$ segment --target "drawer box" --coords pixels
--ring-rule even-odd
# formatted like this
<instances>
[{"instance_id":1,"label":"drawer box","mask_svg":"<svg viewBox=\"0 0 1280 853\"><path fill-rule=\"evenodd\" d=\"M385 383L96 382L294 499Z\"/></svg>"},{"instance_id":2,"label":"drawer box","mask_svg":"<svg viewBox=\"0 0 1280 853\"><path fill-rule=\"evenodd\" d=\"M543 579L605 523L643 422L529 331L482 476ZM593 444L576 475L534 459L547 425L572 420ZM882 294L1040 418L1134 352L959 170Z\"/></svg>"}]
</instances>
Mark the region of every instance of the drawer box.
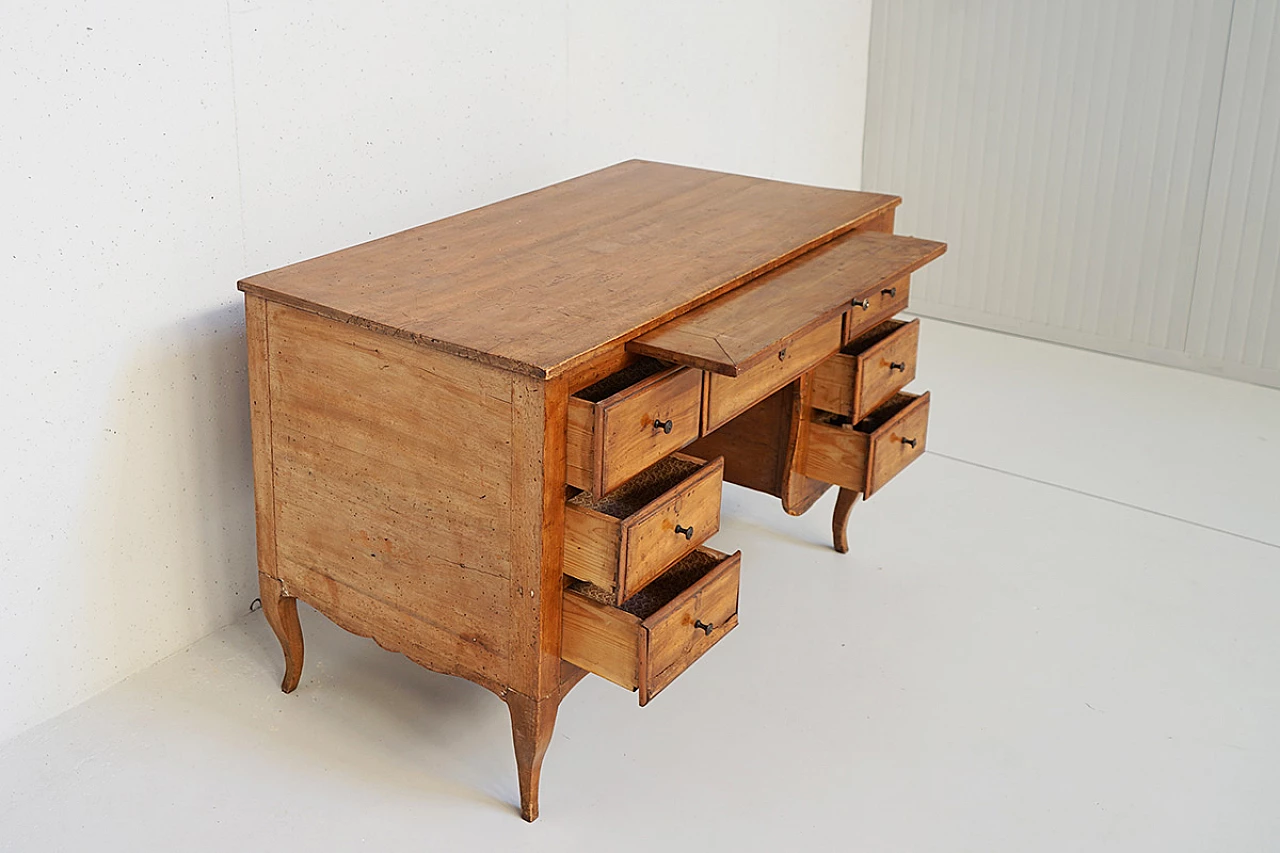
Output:
<instances>
[{"instance_id":1,"label":"drawer box","mask_svg":"<svg viewBox=\"0 0 1280 853\"><path fill-rule=\"evenodd\" d=\"M847 416L855 423L861 421L915 378L919 335L919 321L889 320L874 327L844 346L841 351L821 363L814 372L811 404L814 408Z\"/></svg>"},{"instance_id":2,"label":"drawer box","mask_svg":"<svg viewBox=\"0 0 1280 853\"><path fill-rule=\"evenodd\" d=\"M570 499L566 504L564 573L614 594L616 604L621 604L661 574L667 568L719 530L724 459L707 462L681 454L673 454L650 467L601 499L585 491Z\"/></svg>"},{"instance_id":3,"label":"drawer box","mask_svg":"<svg viewBox=\"0 0 1280 853\"><path fill-rule=\"evenodd\" d=\"M631 690L639 690L639 702L643 706L737 625L740 552L729 555L707 548L698 548L621 606L614 605L612 595L580 580L567 586L563 599L562 659Z\"/></svg>"},{"instance_id":4,"label":"drawer box","mask_svg":"<svg viewBox=\"0 0 1280 853\"><path fill-rule=\"evenodd\" d=\"M800 472L811 478L861 492L868 498L925 451L929 398L927 391L924 395L898 394L887 404L859 423L853 425L845 417L819 412L807 426L806 445Z\"/></svg>"},{"instance_id":5,"label":"drawer box","mask_svg":"<svg viewBox=\"0 0 1280 853\"><path fill-rule=\"evenodd\" d=\"M704 393L703 435L709 433L792 381L838 350L840 346L842 324L840 318L836 317L780 346L775 355L734 377L707 372Z\"/></svg>"},{"instance_id":6,"label":"drawer box","mask_svg":"<svg viewBox=\"0 0 1280 853\"><path fill-rule=\"evenodd\" d=\"M671 367L651 358L644 358L574 394L568 400L567 458L566 482L597 495L605 495L655 462L699 437L702 393L701 371L686 367Z\"/></svg>"},{"instance_id":7,"label":"drawer box","mask_svg":"<svg viewBox=\"0 0 1280 853\"><path fill-rule=\"evenodd\" d=\"M848 344L885 320L906 309L909 301L910 279L909 275L863 293L853 300L853 305L844 315L843 343Z\"/></svg>"}]
</instances>

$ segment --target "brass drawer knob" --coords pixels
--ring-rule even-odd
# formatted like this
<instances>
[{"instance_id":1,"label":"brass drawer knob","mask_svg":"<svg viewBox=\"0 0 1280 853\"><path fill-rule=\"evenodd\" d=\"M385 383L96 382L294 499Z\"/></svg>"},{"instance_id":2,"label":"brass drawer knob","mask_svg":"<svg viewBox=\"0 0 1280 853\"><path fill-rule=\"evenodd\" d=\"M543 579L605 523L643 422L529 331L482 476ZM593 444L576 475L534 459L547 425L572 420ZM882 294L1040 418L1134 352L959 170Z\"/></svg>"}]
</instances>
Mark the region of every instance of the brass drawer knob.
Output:
<instances>
[{"instance_id":1,"label":"brass drawer knob","mask_svg":"<svg viewBox=\"0 0 1280 853\"><path fill-rule=\"evenodd\" d=\"M855 299L851 301L851 306L856 307L860 307L865 310L868 310L870 306L869 300L865 299Z\"/></svg>"},{"instance_id":2,"label":"brass drawer knob","mask_svg":"<svg viewBox=\"0 0 1280 853\"><path fill-rule=\"evenodd\" d=\"M687 541L691 541L695 529L692 526L684 527L677 523L674 530L676 535L683 535Z\"/></svg>"},{"instance_id":3,"label":"brass drawer knob","mask_svg":"<svg viewBox=\"0 0 1280 853\"><path fill-rule=\"evenodd\" d=\"M710 636L714 627L713 625L704 623L700 619L695 621L694 627L703 631L705 636Z\"/></svg>"},{"instance_id":4,"label":"brass drawer knob","mask_svg":"<svg viewBox=\"0 0 1280 853\"><path fill-rule=\"evenodd\" d=\"M903 437L901 440L902 444L908 445L915 449L917 444L917 440L913 438L909 438Z\"/></svg>"},{"instance_id":5,"label":"brass drawer knob","mask_svg":"<svg viewBox=\"0 0 1280 853\"><path fill-rule=\"evenodd\" d=\"M887 296L891 298L896 297L897 291L896 285L895 287L888 288L882 289L881 294L883 296Z\"/></svg>"},{"instance_id":6,"label":"brass drawer knob","mask_svg":"<svg viewBox=\"0 0 1280 853\"><path fill-rule=\"evenodd\" d=\"M670 418L665 421L659 420L655 420L654 425L654 430L656 431L660 430L666 434L671 434L673 427L673 422Z\"/></svg>"},{"instance_id":7,"label":"brass drawer knob","mask_svg":"<svg viewBox=\"0 0 1280 853\"><path fill-rule=\"evenodd\" d=\"M896 370L905 372L905 368L906 366L904 362L891 362L889 366L890 373Z\"/></svg>"}]
</instances>

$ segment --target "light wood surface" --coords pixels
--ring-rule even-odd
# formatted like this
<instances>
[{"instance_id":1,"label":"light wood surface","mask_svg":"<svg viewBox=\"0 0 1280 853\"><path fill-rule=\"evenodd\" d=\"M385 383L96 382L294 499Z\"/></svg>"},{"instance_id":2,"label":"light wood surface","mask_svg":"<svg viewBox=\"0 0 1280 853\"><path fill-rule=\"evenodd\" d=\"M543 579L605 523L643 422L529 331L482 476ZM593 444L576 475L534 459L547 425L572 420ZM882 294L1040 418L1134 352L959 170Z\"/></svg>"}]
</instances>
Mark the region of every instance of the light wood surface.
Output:
<instances>
[{"instance_id":1,"label":"light wood surface","mask_svg":"<svg viewBox=\"0 0 1280 853\"><path fill-rule=\"evenodd\" d=\"M919 396L901 393L865 421L858 424L834 424L819 418L808 423L804 454L799 467L806 476L871 496L924 452L930 396L927 392Z\"/></svg>"},{"instance_id":2,"label":"light wood surface","mask_svg":"<svg viewBox=\"0 0 1280 853\"><path fill-rule=\"evenodd\" d=\"M836 315L819 326L808 331L773 353L770 359L758 362L736 377L729 377L715 373L706 373L704 389L704 433L712 431L809 370L838 350L841 338L841 319Z\"/></svg>"},{"instance_id":3,"label":"light wood surface","mask_svg":"<svg viewBox=\"0 0 1280 853\"><path fill-rule=\"evenodd\" d=\"M513 543L512 374L281 305L269 305L278 571L288 587L325 588L326 599L338 605L353 592L414 618L418 643L434 650L439 670L478 674L494 684L513 679ZM539 518L540 505L525 508Z\"/></svg>"},{"instance_id":4,"label":"light wood surface","mask_svg":"<svg viewBox=\"0 0 1280 853\"><path fill-rule=\"evenodd\" d=\"M856 422L862 420L915 378L919 333L919 320L907 322L891 320L880 324L844 346L840 352L822 362L814 371L812 407L831 412L846 415Z\"/></svg>"},{"instance_id":5,"label":"light wood surface","mask_svg":"<svg viewBox=\"0 0 1280 853\"><path fill-rule=\"evenodd\" d=\"M684 452L703 458L724 457L724 480L758 491L780 496L780 480L784 467L784 458L791 418L791 388L786 387L770 395L714 431L687 446Z\"/></svg>"},{"instance_id":6,"label":"light wood surface","mask_svg":"<svg viewBox=\"0 0 1280 853\"><path fill-rule=\"evenodd\" d=\"M700 430L702 402L702 376L698 371L683 367L670 367L645 376L598 401L582 399L587 390L579 392L568 400L567 457L569 461L566 474L568 484L601 495L606 494L639 472L696 438Z\"/></svg>"},{"instance_id":7,"label":"light wood surface","mask_svg":"<svg viewBox=\"0 0 1280 853\"><path fill-rule=\"evenodd\" d=\"M577 496L566 504L564 573L616 594L617 605L636 593L667 568L719 530L723 459L706 461L681 454L673 454L600 501L587 492Z\"/></svg>"},{"instance_id":8,"label":"light wood surface","mask_svg":"<svg viewBox=\"0 0 1280 853\"><path fill-rule=\"evenodd\" d=\"M244 279L239 285L243 291L540 378L552 377L588 359L598 349L647 330L890 210L901 201L893 196L811 187L643 161L630 161L562 183L357 246Z\"/></svg>"},{"instance_id":9,"label":"light wood surface","mask_svg":"<svg viewBox=\"0 0 1280 853\"><path fill-rule=\"evenodd\" d=\"M626 688L639 691L640 705L646 704L736 626L741 557L740 552L729 555L702 546L668 571L662 580L666 588L652 592L654 600L642 606L630 601L625 609L606 602L601 591L594 592L579 584L572 585L564 592L563 653L566 660ZM697 578L685 584L684 577L690 573Z\"/></svg>"},{"instance_id":10,"label":"light wood surface","mask_svg":"<svg viewBox=\"0 0 1280 853\"><path fill-rule=\"evenodd\" d=\"M943 244L892 236L896 197L807 187L635 161L485 208L244 281L259 565L263 610L285 653L284 691L299 687L304 648L296 601L304 600L342 627L437 672L464 677L491 690L509 704L523 818L536 819L541 769L563 696L590 671L636 691L644 705L737 626L741 559L700 545L719 530L723 479L779 496L787 513L802 514L833 483L843 486L833 519L833 543L847 550L847 518L858 493L873 494L923 451L929 397L891 396L914 369L914 325L893 324L837 355L839 348L906 306L910 272L944 250ZM837 398L858 424L824 423L816 408Z\"/></svg>"},{"instance_id":11,"label":"light wood surface","mask_svg":"<svg viewBox=\"0 0 1280 853\"><path fill-rule=\"evenodd\" d=\"M738 377L755 366L770 360L791 341L847 312L852 301L867 303L870 311L879 311L886 298L880 291L893 289L893 283L940 256L947 249L944 243L878 232L864 232L845 235L627 343L629 351L695 367L729 377Z\"/></svg>"},{"instance_id":12,"label":"light wood surface","mask_svg":"<svg viewBox=\"0 0 1280 853\"><path fill-rule=\"evenodd\" d=\"M900 394L896 399L902 401L903 407L899 413L874 431L871 438L868 482L864 494L869 498L912 462L925 453L930 394L926 392L919 396Z\"/></svg>"}]
</instances>

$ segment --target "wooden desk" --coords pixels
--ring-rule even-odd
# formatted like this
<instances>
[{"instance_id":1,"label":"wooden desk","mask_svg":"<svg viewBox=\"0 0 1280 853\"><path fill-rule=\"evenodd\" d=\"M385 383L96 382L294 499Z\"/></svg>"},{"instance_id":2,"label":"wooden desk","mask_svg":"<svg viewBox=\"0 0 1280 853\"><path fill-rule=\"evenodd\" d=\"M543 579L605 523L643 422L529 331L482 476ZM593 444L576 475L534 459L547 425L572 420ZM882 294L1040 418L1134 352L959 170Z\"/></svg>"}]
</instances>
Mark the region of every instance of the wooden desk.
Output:
<instances>
[{"instance_id":1,"label":"wooden desk","mask_svg":"<svg viewBox=\"0 0 1280 853\"><path fill-rule=\"evenodd\" d=\"M945 251L942 243L892 235L896 197L809 187L635 160L508 200L245 280L259 565L263 609L285 652L284 692L299 683L304 651L295 599L302 598L339 625L435 671L467 678L495 692L510 707L524 819L536 819L540 768L561 699L589 670L637 692L643 705L736 626L740 553L726 555L700 545L718 529L722 479L779 496L787 513L802 514L833 483L841 488L832 529L837 549L847 550L845 523L858 494L871 495L924 450L929 397L898 393L915 374L916 324L889 319L908 304L909 274Z\"/></svg>"}]
</instances>

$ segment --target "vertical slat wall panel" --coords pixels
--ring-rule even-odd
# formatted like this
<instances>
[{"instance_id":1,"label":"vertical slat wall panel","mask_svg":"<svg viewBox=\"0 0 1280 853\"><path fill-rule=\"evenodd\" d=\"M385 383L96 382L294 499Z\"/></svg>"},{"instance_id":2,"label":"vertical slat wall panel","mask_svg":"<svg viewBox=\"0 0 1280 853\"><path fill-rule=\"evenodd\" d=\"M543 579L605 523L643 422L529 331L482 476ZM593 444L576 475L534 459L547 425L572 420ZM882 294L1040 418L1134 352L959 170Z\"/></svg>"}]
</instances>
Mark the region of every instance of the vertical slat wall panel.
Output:
<instances>
[{"instance_id":1,"label":"vertical slat wall panel","mask_svg":"<svg viewBox=\"0 0 1280 853\"><path fill-rule=\"evenodd\" d=\"M1276 161L1280 143L1280 12L1271 0L1237 0L1222 92L1218 137L1209 189L1204 235L1199 258L1196 290L1188 332L1188 351L1194 356L1227 368L1237 365L1265 372L1280 371L1280 269L1280 170Z\"/></svg>"},{"instance_id":2,"label":"vertical slat wall panel","mask_svg":"<svg viewBox=\"0 0 1280 853\"><path fill-rule=\"evenodd\" d=\"M1280 203L1266 205L1280 178L1274 157L1280 122L1280 61L1265 62L1278 23L1273 2L1239 0L1233 27L1233 0L1080 0L1064 3L1001 0L886 0L874 4L863 178L864 188L901 194L900 231L944 237L952 246L947 257L916 275L912 306L918 313L1280 385L1280 345L1274 332L1280 297L1273 298L1280 245ZM1226 122L1233 85L1240 138L1225 143L1218 130L1219 102ZM1212 297L1204 295L1205 279L1220 280Z\"/></svg>"}]
</instances>

